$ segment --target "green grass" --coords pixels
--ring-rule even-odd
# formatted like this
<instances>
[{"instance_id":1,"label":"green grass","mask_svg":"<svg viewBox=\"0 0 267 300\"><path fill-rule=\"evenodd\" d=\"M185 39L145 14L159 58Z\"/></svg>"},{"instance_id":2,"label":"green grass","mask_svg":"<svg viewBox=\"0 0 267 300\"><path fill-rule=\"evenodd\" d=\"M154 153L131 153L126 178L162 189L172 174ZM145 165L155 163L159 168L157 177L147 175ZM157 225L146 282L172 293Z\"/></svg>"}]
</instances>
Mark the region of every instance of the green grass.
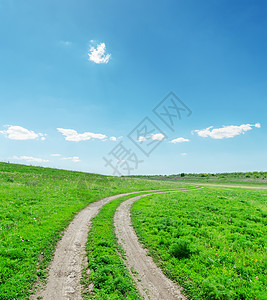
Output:
<instances>
[{"instance_id":1,"label":"green grass","mask_svg":"<svg viewBox=\"0 0 267 300\"><path fill-rule=\"evenodd\" d=\"M0 163L0 280L0 299L28 299L37 280L43 280L47 274L46 269L52 258L56 243L60 238L63 231L73 218L75 214L89 204L104 197L124 192L174 187L174 184L123 178L110 177L93 174L11 164Z\"/></svg>"},{"instance_id":2,"label":"green grass","mask_svg":"<svg viewBox=\"0 0 267 300\"><path fill-rule=\"evenodd\" d=\"M107 299L142 299L135 287L133 280L128 271L121 257L123 255L123 251L117 242L113 220L116 208L125 200L134 196L132 195L119 198L107 204L102 208L97 216L93 219L91 228L89 232L88 240L86 248L88 259L88 268L90 271L89 277L86 276L87 272L84 272L83 281L85 288L92 285L92 288L84 293L85 299L98 299L102 300Z\"/></svg>"},{"instance_id":3,"label":"green grass","mask_svg":"<svg viewBox=\"0 0 267 300\"><path fill-rule=\"evenodd\" d=\"M267 299L266 282L267 275L266 242L266 229L267 211L266 204L267 196L266 191L236 189L207 188L197 191L182 192L175 194L152 195L137 201L132 208L132 218L135 229L140 239L149 250L154 259L162 268L166 275L183 286L186 293L191 299Z\"/></svg>"}]
</instances>

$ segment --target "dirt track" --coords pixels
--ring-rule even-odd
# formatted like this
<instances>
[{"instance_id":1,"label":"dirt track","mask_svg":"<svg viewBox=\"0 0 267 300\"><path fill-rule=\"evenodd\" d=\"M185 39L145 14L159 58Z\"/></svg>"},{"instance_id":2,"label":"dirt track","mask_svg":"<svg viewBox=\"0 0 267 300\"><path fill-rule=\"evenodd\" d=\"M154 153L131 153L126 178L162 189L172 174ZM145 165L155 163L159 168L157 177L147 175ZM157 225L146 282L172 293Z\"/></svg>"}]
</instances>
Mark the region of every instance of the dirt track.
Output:
<instances>
[{"instance_id":1,"label":"dirt track","mask_svg":"<svg viewBox=\"0 0 267 300\"><path fill-rule=\"evenodd\" d=\"M95 216L103 205L122 196L133 194L138 192L133 192L131 193L126 193L109 197L91 204L77 214L64 233L56 248L53 261L50 266L47 285L33 296L32 299L57 300L82 300L80 281L83 262L85 255L85 246L88 236L89 227L91 219Z\"/></svg>"},{"instance_id":2,"label":"dirt track","mask_svg":"<svg viewBox=\"0 0 267 300\"><path fill-rule=\"evenodd\" d=\"M237 184L233 184L215 183L198 183L205 186L215 187L230 188L237 188L248 189L263 190L267 190L267 186L261 185L256 186L254 185L250 185L240 184L242 185Z\"/></svg>"},{"instance_id":3,"label":"dirt track","mask_svg":"<svg viewBox=\"0 0 267 300\"><path fill-rule=\"evenodd\" d=\"M56 300L82 300L80 280L81 278L81 272L84 264L85 252L85 246L87 241L89 228L91 219L97 215L102 206L111 201L123 196L139 193L143 191L120 194L105 198L89 205L77 214L65 231L63 237L58 243L55 252L53 260L50 265L47 283L45 287L41 287L37 293L31 297L31 299ZM147 278L147 280L151 280L152 283L148 283L150 293L154 289L153 284L154 276L156 279L156 285L158 285L156 291L153 295L157 293L158 288L165 289L163 288L167 285L173 296L177 294L177 286L173 289L173 283L165 277L163 283L158 281L158 274L161 270L152 263L146 265L150 274ZM187 299L183 296L182 298L177 297L173 298L165 297L164 294L160 293L160 298L149 298L152 299ZM127 226L123 224L119 225L124 231L129 229L134 230L130 226L130 214ZM138 247L134 258L139 258L140 250ZM144 249L142 256L146 256ZM149 256L145 261L151 259ZM146 192L155 192L153 191L145 191ZM165 193L163 189L161 193ZM126 220L124 216L122 220ZM142 248L139 243L138 246ZM141 196L136 196L140 198Z\"/></svg>"},{"instance_id":4,"label":"dirt track","mask_svg":"<svg viewBox=\"0 0 267 300\"><path fill-rule=\"evenodd\" d=\"M147 250L143 248L139 242L135 232L132 226L131 220L130 209L133 203L141 198L151 194L149 194L136 196L127 200L120 205L115 214L114 219L115 229L119 244L121 244L126 253L126 264L129 271L133 276L133 278L140 293L145 299L158 299L162 300L181 299L187 299L185 296L181 294L181 287L180 287L165 276L159 267L157 267L150 256L147 256ZM132 274L132 269L139 274ZM165 192L160 192L155 194L163 193Z\"/></svg>"}]
</instances>

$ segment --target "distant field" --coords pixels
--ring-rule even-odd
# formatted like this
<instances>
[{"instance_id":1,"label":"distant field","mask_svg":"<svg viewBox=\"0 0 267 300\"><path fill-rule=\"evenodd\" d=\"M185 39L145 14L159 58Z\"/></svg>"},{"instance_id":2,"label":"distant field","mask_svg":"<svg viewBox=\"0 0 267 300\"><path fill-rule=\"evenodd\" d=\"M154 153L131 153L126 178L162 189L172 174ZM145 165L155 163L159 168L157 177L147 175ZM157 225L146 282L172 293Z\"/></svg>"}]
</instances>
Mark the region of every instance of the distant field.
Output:
<instances>
[{"instance_id":1,"label":"distant field","mask_svg":"<svg viewBox=\"0 0 267 300\"><path fill-rule=\"evenodd\" d=\"M233 173L198 173L200 174L192 173L183 173L171 175L146 175L130 176L133 178L138 178L155 180L168 181L182 182L203 183L230 183L237 184L244 183L249 185L253 184L258 185L267 185L267 172L235 172Z\"/></svg>"},{"instance_id":2,"label":"distant field","mask_svg":"<svg viewBox=\"0 0 267 300\"><path fill-rule=\"evenodd\" d=\"M137 201L132 208L132 220L136 231L140 239L149 250L150 255L154 258L163 269L166 275L183 286L190 299L267 299L266 280L267 276L266 243L267 233L266 229L267 221L266 191L257 190L229 189L207 187L201 190L160 195L152 195Z\"/></svg>"},{"instance_id":3,"label":"distant field","mask_svg":"<svg viewBox=\"0 0 267 300\"><path fill-rule=\"evenodd\" d=\"M27 299L36 280L45 278L46 274L45 270L52 258L55 246L65 228L73 218L75 214L90 203L110 195L133 191L166 188L170 188L174 186L180 186L172 183L156 182L137 179L129 179L104 176L93 174L52 169L0 163L0 279L0 299Z\"/></svg>"}]
</instances>

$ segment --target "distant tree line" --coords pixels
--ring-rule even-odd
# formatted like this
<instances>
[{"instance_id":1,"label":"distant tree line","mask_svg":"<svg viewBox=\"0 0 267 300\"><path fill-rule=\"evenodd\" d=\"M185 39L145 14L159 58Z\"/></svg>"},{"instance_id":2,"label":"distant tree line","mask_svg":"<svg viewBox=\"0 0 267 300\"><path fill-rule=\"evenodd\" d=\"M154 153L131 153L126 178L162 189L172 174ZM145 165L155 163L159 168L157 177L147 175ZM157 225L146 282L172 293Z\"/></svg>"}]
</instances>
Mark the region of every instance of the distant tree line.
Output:
<instances>
[{"instance_id":1,"label":"distant tree line","mask_svg":"<svg viewBox=\"0 0 267 300\"><path fill-rule=\"evenodd\" d=\"M168 175L134 175L129 177L131 177L156 180L169 180L173 181L180 180L216 180L225 181L229 180L234 181L232 180L243 181L256 181L267 180L267 172L261 172L256 171L252 172L242 172L220 173L184 173L184 172L176 174Z\"/></svg>"}]
</instances>

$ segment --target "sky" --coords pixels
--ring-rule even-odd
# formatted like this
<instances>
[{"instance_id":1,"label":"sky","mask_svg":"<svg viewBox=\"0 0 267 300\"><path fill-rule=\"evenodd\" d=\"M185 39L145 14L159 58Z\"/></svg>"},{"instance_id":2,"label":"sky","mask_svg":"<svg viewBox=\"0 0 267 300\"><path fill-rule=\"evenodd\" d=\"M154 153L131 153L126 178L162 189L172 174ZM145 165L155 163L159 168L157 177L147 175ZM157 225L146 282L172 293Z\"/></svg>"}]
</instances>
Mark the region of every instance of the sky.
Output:
<instances>
[{"instance_id":1,"label":"sky","mask_svg":"<svg viewBox=\"0 0 267 300\"><path fill-rule=\"evenodd\" d=\"M267 171L267 1L259 0L204 0L130 1L126 0L102 1L78 0L74 1L28 0L0 0L0 161L75 170L112 175L197 173L202 172Z\"/></svg>"}]
</instances>

